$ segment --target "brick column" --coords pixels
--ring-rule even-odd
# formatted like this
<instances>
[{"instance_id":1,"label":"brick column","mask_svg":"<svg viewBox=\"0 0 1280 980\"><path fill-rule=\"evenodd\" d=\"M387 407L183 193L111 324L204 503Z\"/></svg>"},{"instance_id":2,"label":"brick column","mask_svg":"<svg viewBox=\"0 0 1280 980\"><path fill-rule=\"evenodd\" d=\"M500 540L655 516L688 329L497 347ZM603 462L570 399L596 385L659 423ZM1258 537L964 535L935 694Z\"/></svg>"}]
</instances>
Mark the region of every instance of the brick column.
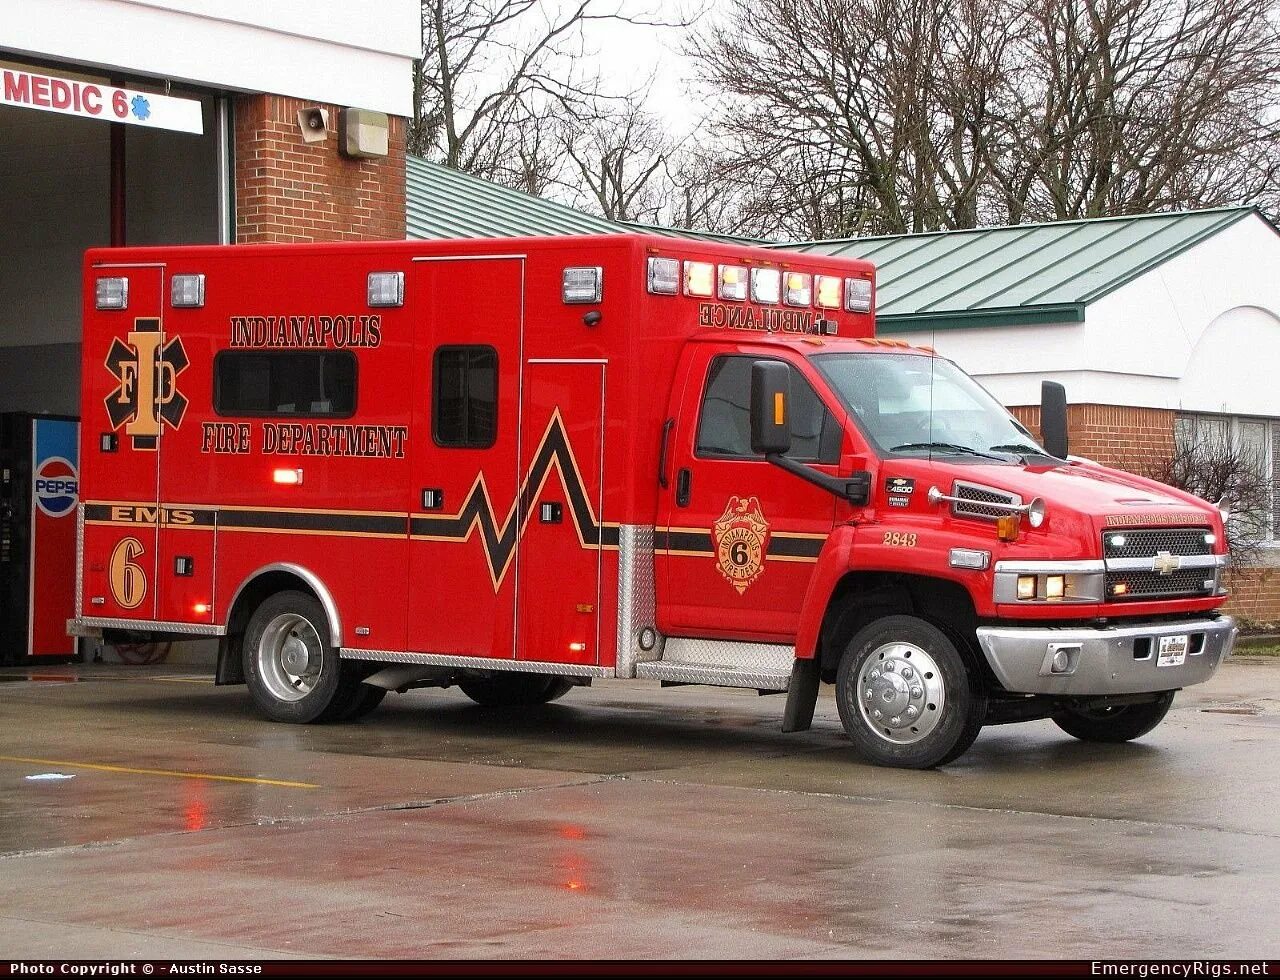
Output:
<instances>
[{"instance_id":1,"label":"brick column","mask_svg":"<svg viewBox=\"0 0 1280 980\"><path fill-rule=\"evenodd\" d=\"M297 124L297 111L318 104L275 95L250 95L235 100L235 155L236 241L242 243L396 239L405 238L405 127L403 118L390 117L388 157L355 161L340 155L337 131L339 107L325 104L329 114L329 136L324 142L305 144Z\"/></svg>"}]
</instances>

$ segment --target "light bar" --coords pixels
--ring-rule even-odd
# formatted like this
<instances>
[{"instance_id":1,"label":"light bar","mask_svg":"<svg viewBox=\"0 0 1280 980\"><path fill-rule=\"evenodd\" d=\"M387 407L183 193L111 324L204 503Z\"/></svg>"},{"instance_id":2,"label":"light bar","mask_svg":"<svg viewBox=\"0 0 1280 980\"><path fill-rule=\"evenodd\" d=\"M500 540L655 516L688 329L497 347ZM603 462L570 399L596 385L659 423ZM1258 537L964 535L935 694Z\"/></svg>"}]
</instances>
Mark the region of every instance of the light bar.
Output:
<instances>
[{"instance_id":1,"label":"light bar","mask_svg":"<svg viewBox=\"0 0 1280 980\"><path fill-rule=\"evenodd\" d=\"M367 302L370 307L386 308L391 307L402 307L404 303L404 273L400 271L393 272L372 272L367 275Z\"/></svg>"},{"instance_id":2,"label":"light bar","mask_svg":"<svg viewBox=\"0 0 1280 980\"><path fill-rule=\"evenodd\" d=\"M715 264L706 262L684 261L684 290L686 295L700 297L709 297L714 296Z\"/></svg>"},{"instance_id":3,"label":"light bar","mask_svg":"<svg viewBox=\"0 0 1280 980\"><path fill-rule=\"evenodd\" d=\"M647 287L650 294L667 295L677 295L679 290L680 263L677 258L649 257L647 263Z\"/></svg>"},{"instance_id":4,"label":"light bar","mask_svg":"<svg viewBox=\"0 0 1280 980\"><path fill-rule=\"evenodd\" d=\"M199 308L205 305L205 276L201 274L174 275L171 281L171 305L176 308Z\"/></svg>"},{"instance_id":5,"label":"light bar","mask_svg":"<svg viewBox=\"0 0 1280 980\"><path fill-rule=\"evenodd\" d=\"M781 277L779 270L768 268L752 268L750 276L750 289L751 299L755 302L776 304L780 301Z\"/></svg>"},{"instance_id":6,"label":"light bar","mask_svg":"<svg viewBox=\"0 0 1280 980\"><path fill-rule=\"evenodd\" d=\"M866 313L871 312L873 286L871 280L862 278L846 278L844 282L845 290L845 300L844 307L847 312Z\"/></svg>"},{"instance_id":7,"label":"light bar","mask_svg":"<svg viewBox=\"0 0 1280 980\"><path fill-rule=\"evenodd\" d=\"M825 309L837 309L841 308L842 280L838 277L833 276L817 275L815 279L815 290L818 307Z\"/></svg>"},{"instance_id":8,"label":"light bar","mask_svg":"<svg viewBox=\"0 0 1280 980\"><path fill-rule=\"evenodd\" d=\"M718 295L720 299L741 301L747 299L748 277L748 271L746 267L730 265L719 265L718 270Z\"/></svg>"},{"instance_id":9,"label":"light bar","mask_svg":"<svg viewBox=\"0 0 1280 980\"><path fill-rule=\"evenodd\" d=\"M562 301L567 304L576 304L599 303L602 297L603 268L598 266L591 267L568 267L563 270L562 281Z\"/></svg>"},{"instance_id":10,"label":"light bar","mask_svg":"<svg viewBox=\"0 0 1280 980\"><path fill-rule=\"evenodd\" d=\"M128 302L128 279L121 277L101 277L96 280L95 289L96 309L101 310L122 310L127 308Z\"/></svg>"},{"instance_id":11,"label":"light bar","mask_svg":"<svg viewBox=\"0 0 1280 980\"><path fill-rule=\"evenodd\" d=\"M785 287L783 299L786 305L793 306L810 306L812 302L812 276L804 273L788 272L784 276Z\"/></svg>"}]
</instances>

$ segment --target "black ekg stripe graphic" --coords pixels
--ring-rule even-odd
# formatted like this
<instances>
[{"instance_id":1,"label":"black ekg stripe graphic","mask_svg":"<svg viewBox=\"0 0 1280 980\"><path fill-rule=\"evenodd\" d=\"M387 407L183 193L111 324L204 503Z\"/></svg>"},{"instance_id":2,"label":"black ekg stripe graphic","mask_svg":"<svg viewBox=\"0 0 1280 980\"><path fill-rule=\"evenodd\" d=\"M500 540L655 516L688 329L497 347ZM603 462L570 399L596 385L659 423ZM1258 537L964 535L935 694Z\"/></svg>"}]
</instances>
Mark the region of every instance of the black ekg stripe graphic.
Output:
<instances>
[{"instance_id":1,"label":"black ekg stripe graphic","mask_svg":"<svg viewBox=\"0 0 1280 980\"><path fill-rule=\"evenodd\" d=\"M410 519L411 535L464 540L473 522L478 524L491 569L499 576L512 556L516 543L537 505L535 496L552 464L558 461L573 518L583 543L589 548L618 546L618 527L600 527L593 517L586 490L574 465L573 457L560 418L555 416L531 466L515 512L500 530L482 482L477 482L457 517L417 516Z\"/></svg>"},{"instance_id":2,"label":"black ekg stripe graphic","mask_svg":"<svg viewBox=\"0 0 1280 980\"><path fill-rule=\"evenodd\" d=\"M655 550L684 552L711 555L715 552L714 543L710 533L657 530L655 534ZM818 558L826 540L819 538L796 538L771 535L766 553L768 557Z\"/></svg>"}]
</instances>

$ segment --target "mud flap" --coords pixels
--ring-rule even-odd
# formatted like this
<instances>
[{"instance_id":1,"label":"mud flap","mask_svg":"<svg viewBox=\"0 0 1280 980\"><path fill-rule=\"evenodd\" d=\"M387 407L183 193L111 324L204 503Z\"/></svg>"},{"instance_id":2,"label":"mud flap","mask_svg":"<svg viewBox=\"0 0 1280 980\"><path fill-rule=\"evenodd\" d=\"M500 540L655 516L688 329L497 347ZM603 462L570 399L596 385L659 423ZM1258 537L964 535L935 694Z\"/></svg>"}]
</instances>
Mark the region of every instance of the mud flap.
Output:
<instances>
[{"instance_id":1,"label":"mud flap","mask_svg":"<svg viewBox=\"0 0 1280 980\"><path fill-rule=\"evenodd\" d=\"M236 685L245 683L241 653L243 636L227 634L219 638L215 685Z\"/></svg>"},{"instance_id":2,"label":"mud flap","mask_svg":"<svg viewBox=\"0 0 1280 980\"><path fill-rule=\"evenodd\" d=\"M787 698L782 725L783 733L806 731L811 727L821 680L819 659L815 658L797 658L794 663L787 689Z\"/></svg>"}]
</instances>

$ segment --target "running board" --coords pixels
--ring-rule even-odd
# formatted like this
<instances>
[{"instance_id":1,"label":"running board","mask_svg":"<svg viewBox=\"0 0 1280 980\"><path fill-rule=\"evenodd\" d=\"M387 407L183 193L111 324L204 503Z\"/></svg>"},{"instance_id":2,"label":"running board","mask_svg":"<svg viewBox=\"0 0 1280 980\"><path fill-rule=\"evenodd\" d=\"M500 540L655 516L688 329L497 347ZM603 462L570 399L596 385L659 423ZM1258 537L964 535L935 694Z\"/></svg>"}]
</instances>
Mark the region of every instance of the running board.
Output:
<instances>
[{"instance_id":1,"label":"running board","mask_svg":"<svg viewBox=\"0 0 1280 980\"><path fill-rule=\"evenodd\" d=\"M675 683L783 691L789 687L790 671L750 670L738 667L710 664L694 664L664 660L636 663L636 677Z\"/></svg>"},{"instance_id":2,"label":"running board","mask_svg":"<svg viewBox=\"0 0 1280 980\"><path fill-rule=\"evenodd\" d=\"M784 645L678 637L668 637L665 641L662 660L638 662L635 666L637 677L677 683L746 688L760 690L787 691L794 661L794 648Z\"/></svg>"}]
</instances>

